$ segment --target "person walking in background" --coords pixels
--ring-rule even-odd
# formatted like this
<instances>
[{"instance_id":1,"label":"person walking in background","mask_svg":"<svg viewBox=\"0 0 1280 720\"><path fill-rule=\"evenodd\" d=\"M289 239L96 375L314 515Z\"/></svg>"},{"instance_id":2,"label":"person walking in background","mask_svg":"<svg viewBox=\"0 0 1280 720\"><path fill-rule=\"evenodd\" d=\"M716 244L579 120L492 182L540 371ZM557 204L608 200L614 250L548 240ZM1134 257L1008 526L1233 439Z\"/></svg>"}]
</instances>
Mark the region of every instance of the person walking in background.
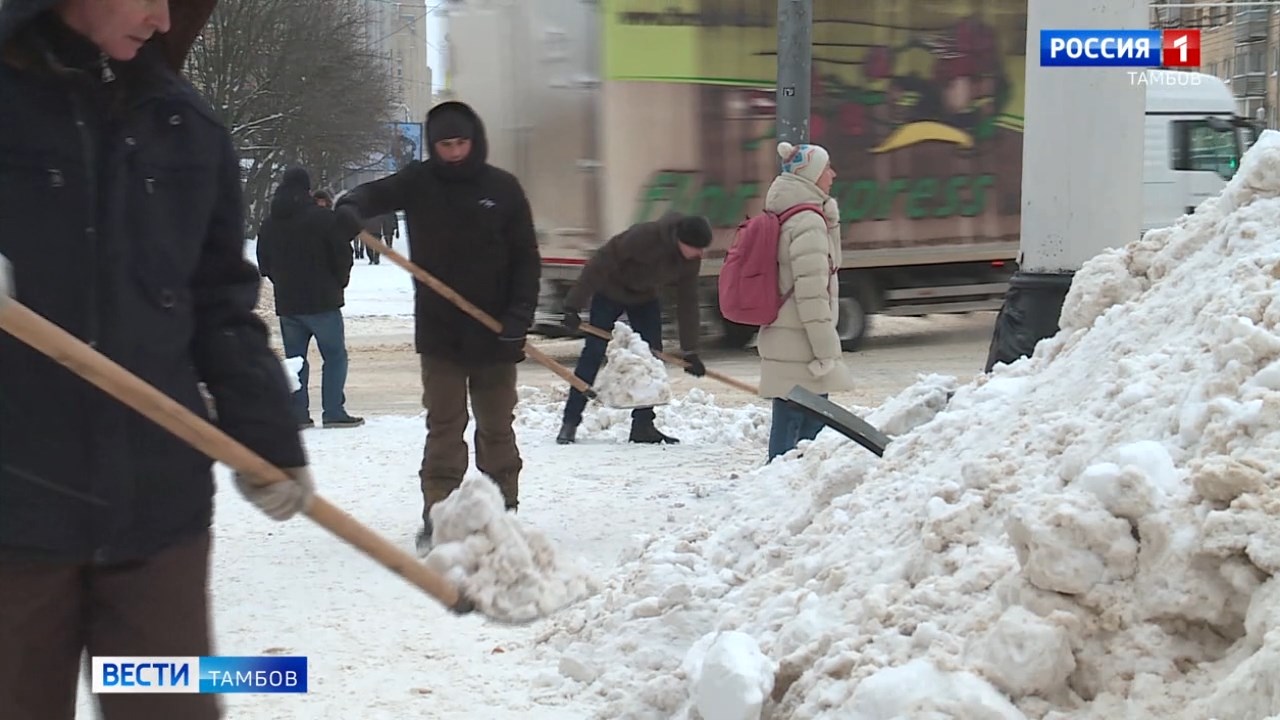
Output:
<instances>
[{"instance_id":1,"label":"person walking in background","mask_svg":"<svg viewBox=\"0 0 1280 720\"><path fill-rule=\"evenodd\" d=\"M363 229L373 236L391 247L395 237L398 233L398 223L395 212L390 212L364 220ZM367 247L368 265L379 265L381 254L372 247Z\"/></svg>"},{"instance_id":2,"label":"person walking in background","mask_svg":"<svg viewBox=\"0 0 1280 720\"><path fill-rule=\"evenodd\" d=\"M822 207L822 214L810 211L798 212L782 223L778 246L778 291L785 298L775 322L759 329L757 350L761 360L760 395L772 401L772 421L768 447L768 461L795 448L801 440L813 440L822 428L822 423L782 399L797 385L822 396L852 388L851 375L842 360L841 345L837 330L839 290L837 271L841 263L841 233L838 204L829 194L836 175L825 148L811 144L793 145L782 141L777 149L782 161L782 171L771 184L764 202L765 210L780 214L796 206L811 204Z\"/></svg>"},{"instance_id":3,"label":"person walking in background","mask_svg":"<svg viewBox=\"0 0 1280 720\"><path fill-rule=\"evenodd\" d=\"M427 434L419 476L424 502L417 547L424 554L430 547L433 529L429 510L459 487L470 462L464 434L469 423L468 398L476 420L475 443L476 466L499 486L508 510L518 509L519 476L523 466L514 429L514 409L517 403L517 364L524 359L524 346L539 298L541 262L530 204L516 176L489 164L484 126L477 114L464 103L452 101L439 104L427 114L428 160L411 162L395 174L357 187L339 199L335 209L354 233L368 219L399 210L405 211L411 260L503 324L499 334L463 313L450 300L415 282L415 347L420 356Z\"/></svg>"},{"instance_id":4,"label":"person walking in background","mask_svg":"<svg viewBox=\"0 0 1280 720\"><path fill-rule=\"evenodd\" d=\"M205 418L291 478L270 484L235 474L234 487L269 518L282 521L307 508L316 488L290 407L287 378L255 310L262 278L246 258L240 164L229 131L181 73L190 48L214 9L214 1L146 2L135 0L4 0L0 5L0 126L5 201L0 217L0 305L19 301L199 417ZM209 583L215 480L210 457L8 333L0 333L0 717L4 720L70 720L77 716L78 683L85 656L213 656ZM216 720L223 716L218 695L176 693L109 693L87 697L103 720ZM201 383L214 401L214 413L204 404Z\"/></svg>"},{"instance_id":5,"label":"person walking in background","mask_svg":"<svg viewBox=\"0 0 1280 720\"><path fill-rule=\"evenodd\" d=\"M323 359L322 384L322 425L327 428L348 428L363 425L363 419L349 414L346 409L345 385L348 371L348 355L345 339L344 319L341 310L353 263L350 251L350 233L345 232L336 214L317 205L311 193L310 177L304 168L294 167L287 170L274 194L269 212L259 231L257 252L260 272L273 283L276 313L279 317L282 341L286 358L303 357L303 364L299 376L301 388L293 393L295 418L300 428L313 427L308 390L309 364L307 357L313 336Z\"/></svg>"},{"instance_id":6,"label":"person walking in background","mask_svg":"<svg viewBox=\"0 0 1280 720\"><path fill-rule=\"evenodd\" d=\"M399 221L396 211L382 215L382 239L389 249L394 249L394 241L400 236Z\"/></svg>"},{"instance_id":7,"label":"person walking in background","mask_svg":"<svg viewBox=\"0 0 1280 720\"><path fill-rule=\"evenodd\" d=\"M327 190L320 189L313 192L313 197L317 205L325 209L332 209L333 205L333 199L331 194Z\"/></svg>"},{"instance_id":8,"label":"person walking in background","mask_svg":"<svg viewBox=\"0 0 1280 720\"><path fill-rule=\"evenodd\" d=\"M639 223L614 237L597 250L566 297L563 325L574 331L581 325L580 310L589 302L589 324L611 332L615 323L625 313L631 326L654 351L662 351L662 310L658 294L664 285L676 284L679 335L688 373L701 378L706 370L697 353L700 328L698 285L702 254L712 241L712 228L705 217L669 212L657 220ZM629 442L672 445L680 441L656 429L654 408L633 409ZM592 384L605 357L608 342L588 334L574 373L586 383ZM571 387L557 441L560 445L574 443L587 401L585 394Z\"/></svg>"}]
</instances>

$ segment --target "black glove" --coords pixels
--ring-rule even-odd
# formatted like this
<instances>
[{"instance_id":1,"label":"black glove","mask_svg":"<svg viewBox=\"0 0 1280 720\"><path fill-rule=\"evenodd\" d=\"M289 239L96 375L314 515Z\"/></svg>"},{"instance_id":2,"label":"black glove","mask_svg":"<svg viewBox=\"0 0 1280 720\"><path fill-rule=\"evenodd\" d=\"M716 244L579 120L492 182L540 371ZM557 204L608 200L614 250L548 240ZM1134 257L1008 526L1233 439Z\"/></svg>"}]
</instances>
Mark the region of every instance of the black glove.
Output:
<instances>
[{"instance_id":1,"label":"black glove","mask_svg":"<svg viewBox=\"0 0 1280 720\"><path fill-rule=\"evenodd\" d=\"M577 331L581 324L581 318L578 312L573 310L567 310L564 314L562 322L563 326L572 331Z\"/></svg>"},{"instance_id":2,"label":"black glove","mask_svg":"<svg viewBox=\"0 0 1280 720\"><path fill-rule=\"evenodd\" d=\"M688 364L684 371L695 377L702 377L706 375L706 370L705 366L696 353L686 353L683 358Z\"/></svg>"},{"instance_id":3,"label":"black glove","mask_svg":"<svg viewBox=\"0 0 1280 720\"><path fill-rule=\"evenodd\" d=\"M504 342L518 343L523 344L526 339L528 326L522 319L509 317L503 319L503 324L499 339Z\"/></svg>"},{"instance_id":4,"label":"black glove","mask_svg":"<svg viewBox=\"0 0 1280 720\"><path fill-rule=\"evenodd\" d=\"M334 210L338 227L342 232L344 237L352 238L358 235L363 229L363 220L353 203L339 203Z\"/></svg>"}]
</instances>

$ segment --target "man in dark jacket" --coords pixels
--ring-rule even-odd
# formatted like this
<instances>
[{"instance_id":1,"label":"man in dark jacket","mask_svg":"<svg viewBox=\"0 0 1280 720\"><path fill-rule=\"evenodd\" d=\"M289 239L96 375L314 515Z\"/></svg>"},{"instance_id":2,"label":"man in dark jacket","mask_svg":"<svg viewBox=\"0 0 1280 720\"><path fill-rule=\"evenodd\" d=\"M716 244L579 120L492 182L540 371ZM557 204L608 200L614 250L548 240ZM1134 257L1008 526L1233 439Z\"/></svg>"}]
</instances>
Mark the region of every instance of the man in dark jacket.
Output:
<instances>
[{"instance_id":1,"label":"man in dark jacket","mask_svg":"<svg viewBox=\"0 0 1280 720\"><path fill-rule=\"evenodd\" d=\"M564 302L564 325L574 331L581 323L580 311L590 299L589 323L608 332L625 312L632 328L656 351L662 351L662 312L658 294L663 286L676 283L679 337L689 373L700 378L706 370L697 353L700 332L698 282L702 254L713 238L710 225L705 218L669 212L657 221L638 223L602 245L588 262ZM629 441L640 443L675 443L679 440L657 430L653 408L633 409ZM574 374L592 384L605 357L607 341L588 334ZM571 387L557 443L573 444L586 404L586 396Z\"/></svg>"},{"instance_id":2,"label":"man in dark jacket","mask_svg":"<svg viewBox=\"0 0 1280 720\"><path fill-rule=\"evenodd\" d=\"M227 433L288 473L293 479L262 488L253 478L236 477L237 488L267 515L280 521L306 508L313 492L304 449L290 414L287 377L268 343L267 329L255 315L260 276L245 258L240 168L228 131L178 71L213 8L213 0L168 3L130 0L3 0L0 10L0 251L12 263L15 298L198 415L208 416L199 383L214 397L217 424ZM207 589L214 480L211 460L166 430L11 336L0 332L0 716L8 720L69 720L74 717L82 651L91 656L200 656L212 654ZM106 720L212 720L221 716L217 696L196 694L103 694L96 698Z\"/></svg>"},{"instance_id":3,"label":"man in dark jacket","mask_svg":"<svg viewBox=\"0 0 1280 720\"><path fill-rule=\"evenodd\" d=\"M504 325L498 335L425 286L415 283L415 343L421 364L427 435L420 475L424 526L417 539L420 552L428 549L431 536L430 508L458 487L469 464L464 433L469 422L468 393L476 418L476 465L500 486L508 509L518 507L518 478L522 465L513 426L518 362L523 361L525 337L533 318L539 294L541 263L529 202L516 177L487 163L487 144L483 123L471 108L460 102L445 102L429 111L426 126L430 155L426 161L414 161L393 175L358 187L341 198L335 208L352 229L363 219L401 210L406 213L410 259Z\"/></svg>"},{"instance_id":4,"label":"man in dark jacket","mask_svg":"<svg viewBox=\"0 0 1280 720\"><path fill-rule=\"evenodd\" d=\"M273 283L276 313L280 320L281 336L286 358L301 357L303 362L299 375L301 388L293 393L294 413L300 429L315 426L310 414L308 385L309 365L307 357L313 336L323 359L322 382L322 423L325 428L349 428L363 425L363 418L351 416L345 408L345 384L349 368L343 317L344 291L349 283L353 262L350 250L351 233L344 233L336 214L317 205L311 194L309 174L302 168L294 167L286 171L274 195L269 214L259 230L257 254L260 272Z\"/></svg>"}]
</instances>

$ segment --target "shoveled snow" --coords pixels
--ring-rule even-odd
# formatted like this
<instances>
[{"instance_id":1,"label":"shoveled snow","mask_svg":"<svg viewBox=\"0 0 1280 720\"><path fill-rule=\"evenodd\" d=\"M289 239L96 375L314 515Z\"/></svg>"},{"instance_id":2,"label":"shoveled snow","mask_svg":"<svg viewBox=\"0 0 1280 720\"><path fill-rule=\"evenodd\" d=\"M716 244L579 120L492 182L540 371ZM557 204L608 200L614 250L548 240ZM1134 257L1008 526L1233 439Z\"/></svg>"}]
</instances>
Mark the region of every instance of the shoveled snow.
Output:
<instances>
[{"instance_id":1,"label":"shoveled snow","mask_svg":"<svg viewBox=\"0 0 1280 720\"><path fill-rule=\"evenodd\" d=\"M655 357L647 343L625 323L619 321L614 324L611 338L606 349L606 363L599 373L593 386L597 393L599 401L608 407L619 408L652 407L670 402L671 392L668 374L662 360Z\"/></svg>"},{"instance_id":2,"label":"shoveled snow","mask_svg":"<svg viewBox=\"0 0 1280 720\"><path fill-rule=\"evenodd\" d=\"M304 363L304 358L299 356L283 359L282 362L286 378L288 382L288 388L290 392L295 392L301 388L300 374Z\"/></svg>"},{"instance_id":3,"label":"shoveled snow","mask_svg":"<svg viewBox=\"0 0 1280 720\"><path fill-rule=\"evenodd\" d=\"M1272 680L1280 655L1280 505L1275 496L1280 455L1280 133L1268 131L1254 145L1226 190L1176 225L1096 257L1078 273L1062 313L1060 334L1040 344L1034 356L962 385L928 377L872 413L869 421L897 435L882 460L828 431L802 451L749 475L730 505L674 531L657 531L633 548L600 594L559 614L541 640L548 668L571 656L574 670L553 687L561 697L592 700L602 718L693 718L701 696L685 656L706 633L732 631L750 635L778 669L763 715L771 719L913 717L1016 718L1261 718L1280 712L1280 685Z\"/></svg>"},{"instance_id":4,"label":"shoveled snow","mask_svg":"<svg viewBox=\"0 0 1280 720\"><path fill-rule=\"evenodd\" d=\"M477 473L465 478L459 488L446 499L432 506L433 546L425 561L426 565L447 577L487 616L507 621L522 622L545 616L598 590L598 583L572 558L565 557L541 531L521 525L515 514L505 511L503 497L497 485L487 476Z\"/></svg>"},{"instance_id":5,"label":"shoveled snow","mask_svg":"<svg viewBox=\"0 0 1280 720\"><path fill-rule=\"evenodd\" d=\"M707 634L695 644L686 657L683 666L684 672L690 681L693 704L703 720L752 720L759 717L762 708L772 689L776 670L774 663L761 652L754 638L738 631L726 631Z\"/></svg>"}]
</instances>

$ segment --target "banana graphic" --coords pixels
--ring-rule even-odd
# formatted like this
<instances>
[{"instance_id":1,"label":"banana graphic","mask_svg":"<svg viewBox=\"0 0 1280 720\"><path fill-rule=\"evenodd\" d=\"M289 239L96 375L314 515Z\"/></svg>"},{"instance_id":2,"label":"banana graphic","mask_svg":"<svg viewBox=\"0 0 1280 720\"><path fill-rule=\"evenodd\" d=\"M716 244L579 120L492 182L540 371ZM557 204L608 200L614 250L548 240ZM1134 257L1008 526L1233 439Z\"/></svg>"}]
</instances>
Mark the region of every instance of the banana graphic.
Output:
<instances>
[{"instance_id":1,"label":"banana graphic","mask_svg":"<svg viewBox=\"0 0 1280 720\"><path fill-rule=\"evenodd\" d=\"M955 127L934 121L920 121L898 127L879 145L870 151L874 153L884 153L927 141L937 141L953 143L965 148L972 148L974 144L973 137L968 133Z\"/></svg>"}]
</instances>

